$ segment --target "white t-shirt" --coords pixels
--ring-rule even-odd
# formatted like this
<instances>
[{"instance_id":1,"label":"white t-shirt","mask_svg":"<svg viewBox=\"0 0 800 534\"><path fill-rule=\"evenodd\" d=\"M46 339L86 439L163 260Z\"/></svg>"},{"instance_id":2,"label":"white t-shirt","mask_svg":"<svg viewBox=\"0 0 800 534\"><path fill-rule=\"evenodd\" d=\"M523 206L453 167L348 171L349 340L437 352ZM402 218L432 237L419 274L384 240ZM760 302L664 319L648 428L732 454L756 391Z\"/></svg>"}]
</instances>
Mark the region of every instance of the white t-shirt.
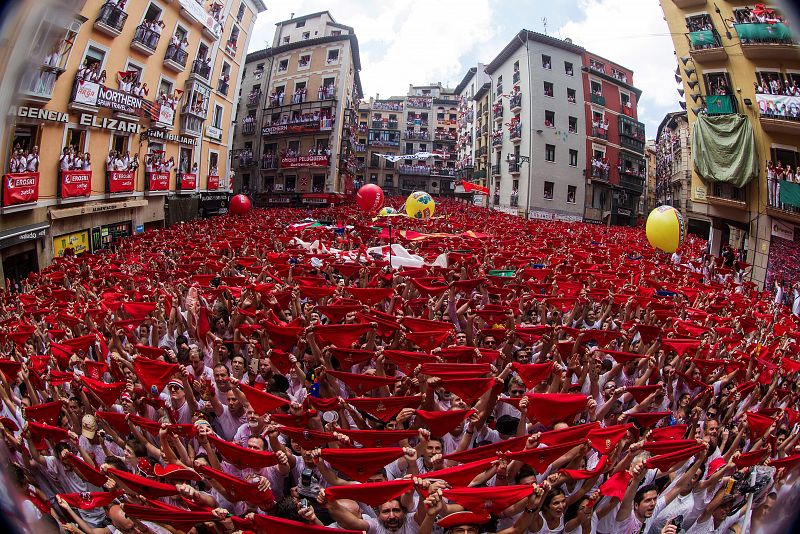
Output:
<instances>
[{"instance_id":1,"label":"white t-shirt","mask_svg":"<svg viewBox=\"0 0 800 534\"><path fill-rule=\"evenodd\" d=\"M407 513L405 522L401 528L396 530L387 530L379 520L374 518L363 518L368 523L369 527L367 531L368 534L416 534L419 532L419 528L412 513Z\"/></svg>"}]
</instances>

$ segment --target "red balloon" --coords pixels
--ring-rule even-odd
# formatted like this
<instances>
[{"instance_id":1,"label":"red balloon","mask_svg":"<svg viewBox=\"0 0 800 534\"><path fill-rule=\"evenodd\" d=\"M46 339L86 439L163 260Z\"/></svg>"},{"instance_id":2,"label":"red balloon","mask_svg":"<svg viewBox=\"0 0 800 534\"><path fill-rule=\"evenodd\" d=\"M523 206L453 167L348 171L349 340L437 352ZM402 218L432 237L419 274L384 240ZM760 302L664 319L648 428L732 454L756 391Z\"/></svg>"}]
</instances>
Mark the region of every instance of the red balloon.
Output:
<instances>
[{"instance_id":1,"label":"red balloon","mask_svg":"<svg viewBox=\"0 0 800 534\"><path fill-rule=\"evenodd\" d=\"M384 199L384 194L381 188L375 184L366 184L358 190L356 197L356 203L360 209L368 213L377 213L383 205Z\"/></svg>"},{"instance_id":2,"label":"red balloon","mask_svg":"<svg viewBox=\"0 0 800 534\"><path fill-rule=\"evenodd\" d=\"M239 194L232 197L230 201L230 213L236 215L243 215L250 211L252 206L251 201L247 195Z\"/></svg>"}]
</instances>

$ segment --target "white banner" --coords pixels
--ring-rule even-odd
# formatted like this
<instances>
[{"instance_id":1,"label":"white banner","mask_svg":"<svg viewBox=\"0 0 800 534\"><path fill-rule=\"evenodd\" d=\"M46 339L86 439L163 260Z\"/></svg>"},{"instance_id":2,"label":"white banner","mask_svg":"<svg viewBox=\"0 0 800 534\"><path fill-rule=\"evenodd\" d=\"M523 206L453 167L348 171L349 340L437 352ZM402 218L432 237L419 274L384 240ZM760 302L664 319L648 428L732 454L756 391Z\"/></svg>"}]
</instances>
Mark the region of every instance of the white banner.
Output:
<instances>
[{"instance_id":1,"label":"white banner","mask_svg":"<svg viewBox=\"0 0 800 534\"><path fill-rule=\"evenodd\" d=\"M391 162L395 162L403 160L415 160L420 159L439 158L443 156L429 152L417 152L417 153L409 155L375 154L378 156L387 160Z\"/></svg>"},{"instance_id":2,"label":"white banner","mask_svg":"<svg viewBox=\"0 0 800 534\"><path fill-rule=\"evenodd\" d=\"M785 117L795 119L800 117L800 97L796 96L775 95L767 94L756 94L756 98L761 115L769 117Z\"/></svg>"}]
</instances>

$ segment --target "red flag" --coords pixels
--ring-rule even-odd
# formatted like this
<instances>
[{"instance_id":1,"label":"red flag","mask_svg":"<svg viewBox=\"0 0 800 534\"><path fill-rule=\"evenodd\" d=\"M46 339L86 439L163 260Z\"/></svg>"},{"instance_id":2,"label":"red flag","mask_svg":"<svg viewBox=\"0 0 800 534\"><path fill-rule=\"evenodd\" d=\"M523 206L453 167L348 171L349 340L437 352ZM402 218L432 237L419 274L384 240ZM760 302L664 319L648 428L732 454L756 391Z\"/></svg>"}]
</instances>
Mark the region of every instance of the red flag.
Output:
<instances>
[{"instance_id":1,"label":"red flag","mask_svg":"<svg viewBox=\"0 0 800 534\"><path fill-rule=\"evenodd\" d=\"M497 514L514 504L528 497L535 488L531 485L518 485L516 486L501 486L447 489L443 490L443 496L452 501L475 513L490 513Z\"/></svg>"},{"instance_id":2,"label":"red flag","mask_svg":"<svg viewBox=\"0 0 800 534\"><path fill-rule=\"evenodd\" d=\"M390 463L403 456L403 449L399 447L381 448L339 449L322 449L322 458L338 470L355 480L363 483Z\"/></svg>"}]
</instances>

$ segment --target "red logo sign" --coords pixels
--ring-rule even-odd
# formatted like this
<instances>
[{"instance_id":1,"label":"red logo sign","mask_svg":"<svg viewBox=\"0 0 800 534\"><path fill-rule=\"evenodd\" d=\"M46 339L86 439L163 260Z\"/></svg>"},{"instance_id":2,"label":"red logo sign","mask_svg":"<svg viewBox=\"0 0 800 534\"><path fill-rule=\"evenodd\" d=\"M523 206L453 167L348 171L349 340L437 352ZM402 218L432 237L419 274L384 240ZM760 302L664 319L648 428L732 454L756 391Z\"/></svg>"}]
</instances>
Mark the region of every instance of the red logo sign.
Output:
<instances>
[{"instance_id":1,"label":"red logo sign","mask_svg":"<svg viewBox=\"0 0 800 534\"><path fill-rule=\"evenodd\" d=\"M169 186L170 174L167 172L152 172L147 174L146 178L148 191L169 191Z\"/></svg>"},{"instance_id":2,"label":"red logo sign","mask_svg":"<svg viewBox=\"0 0 800 534\"><path fill-rule=\"evenodd\" d=\"M91 193L92 171L83 171L76 170L74 171L61 171L61 198L88 197Z\"/></svg>"},{"instance_id":3,"label":"red logo sign","mask_svg":"<svg viewBox=\"0 0 800 534\"><path fill-rule=\"evenodd\" d=\"M220 183L219 176L210 175L208 176L208 180L207 189L210 190L215 190L219 189Z\"/></svg>"},{"instance_id":4,"label":"red logo sign","mask_svg":"<svg viewBox=\"0 0 800 534\"><path fill-rule=\"evenodd\" d=\"M197 186L197 174L183 173L180 176L180 190L189 190L187 191L195 190Z\"/></svg>"},{"instance_id":5,"label":"red logo sign","mask_svg":"<svg viewBox=\"0 0 800 534\"><path fill-rule=\"evenodd\" d=\"M39 191L39 172L33 172L31 173L21 173L5 174L3 181L3 206L9 206L37 202Z\"/></svg>"},{"instance_id":6,"label":"red logo sign","mask_svg":"<svg viewBox=\"0 0 800 534\"><path fill-rule=\"evenodd\" d=\"M283 168L312 167L327 167L329 164L329 155L310 155L312 156L286 157L281 158L280 167Z\"/></svg>"},{"instance_id":7,"label":"red logo sign","mask_svg":"<svg viewBox=\"0 0 800 534\"><path fill-rule=\"evenodd\" d=\"M116 193L133 192L135 188L135 184L136 176L135 171L130 170L128 171L108 171L108 178L107 191L110 193Z\"/></svg>"}]
</instances>

